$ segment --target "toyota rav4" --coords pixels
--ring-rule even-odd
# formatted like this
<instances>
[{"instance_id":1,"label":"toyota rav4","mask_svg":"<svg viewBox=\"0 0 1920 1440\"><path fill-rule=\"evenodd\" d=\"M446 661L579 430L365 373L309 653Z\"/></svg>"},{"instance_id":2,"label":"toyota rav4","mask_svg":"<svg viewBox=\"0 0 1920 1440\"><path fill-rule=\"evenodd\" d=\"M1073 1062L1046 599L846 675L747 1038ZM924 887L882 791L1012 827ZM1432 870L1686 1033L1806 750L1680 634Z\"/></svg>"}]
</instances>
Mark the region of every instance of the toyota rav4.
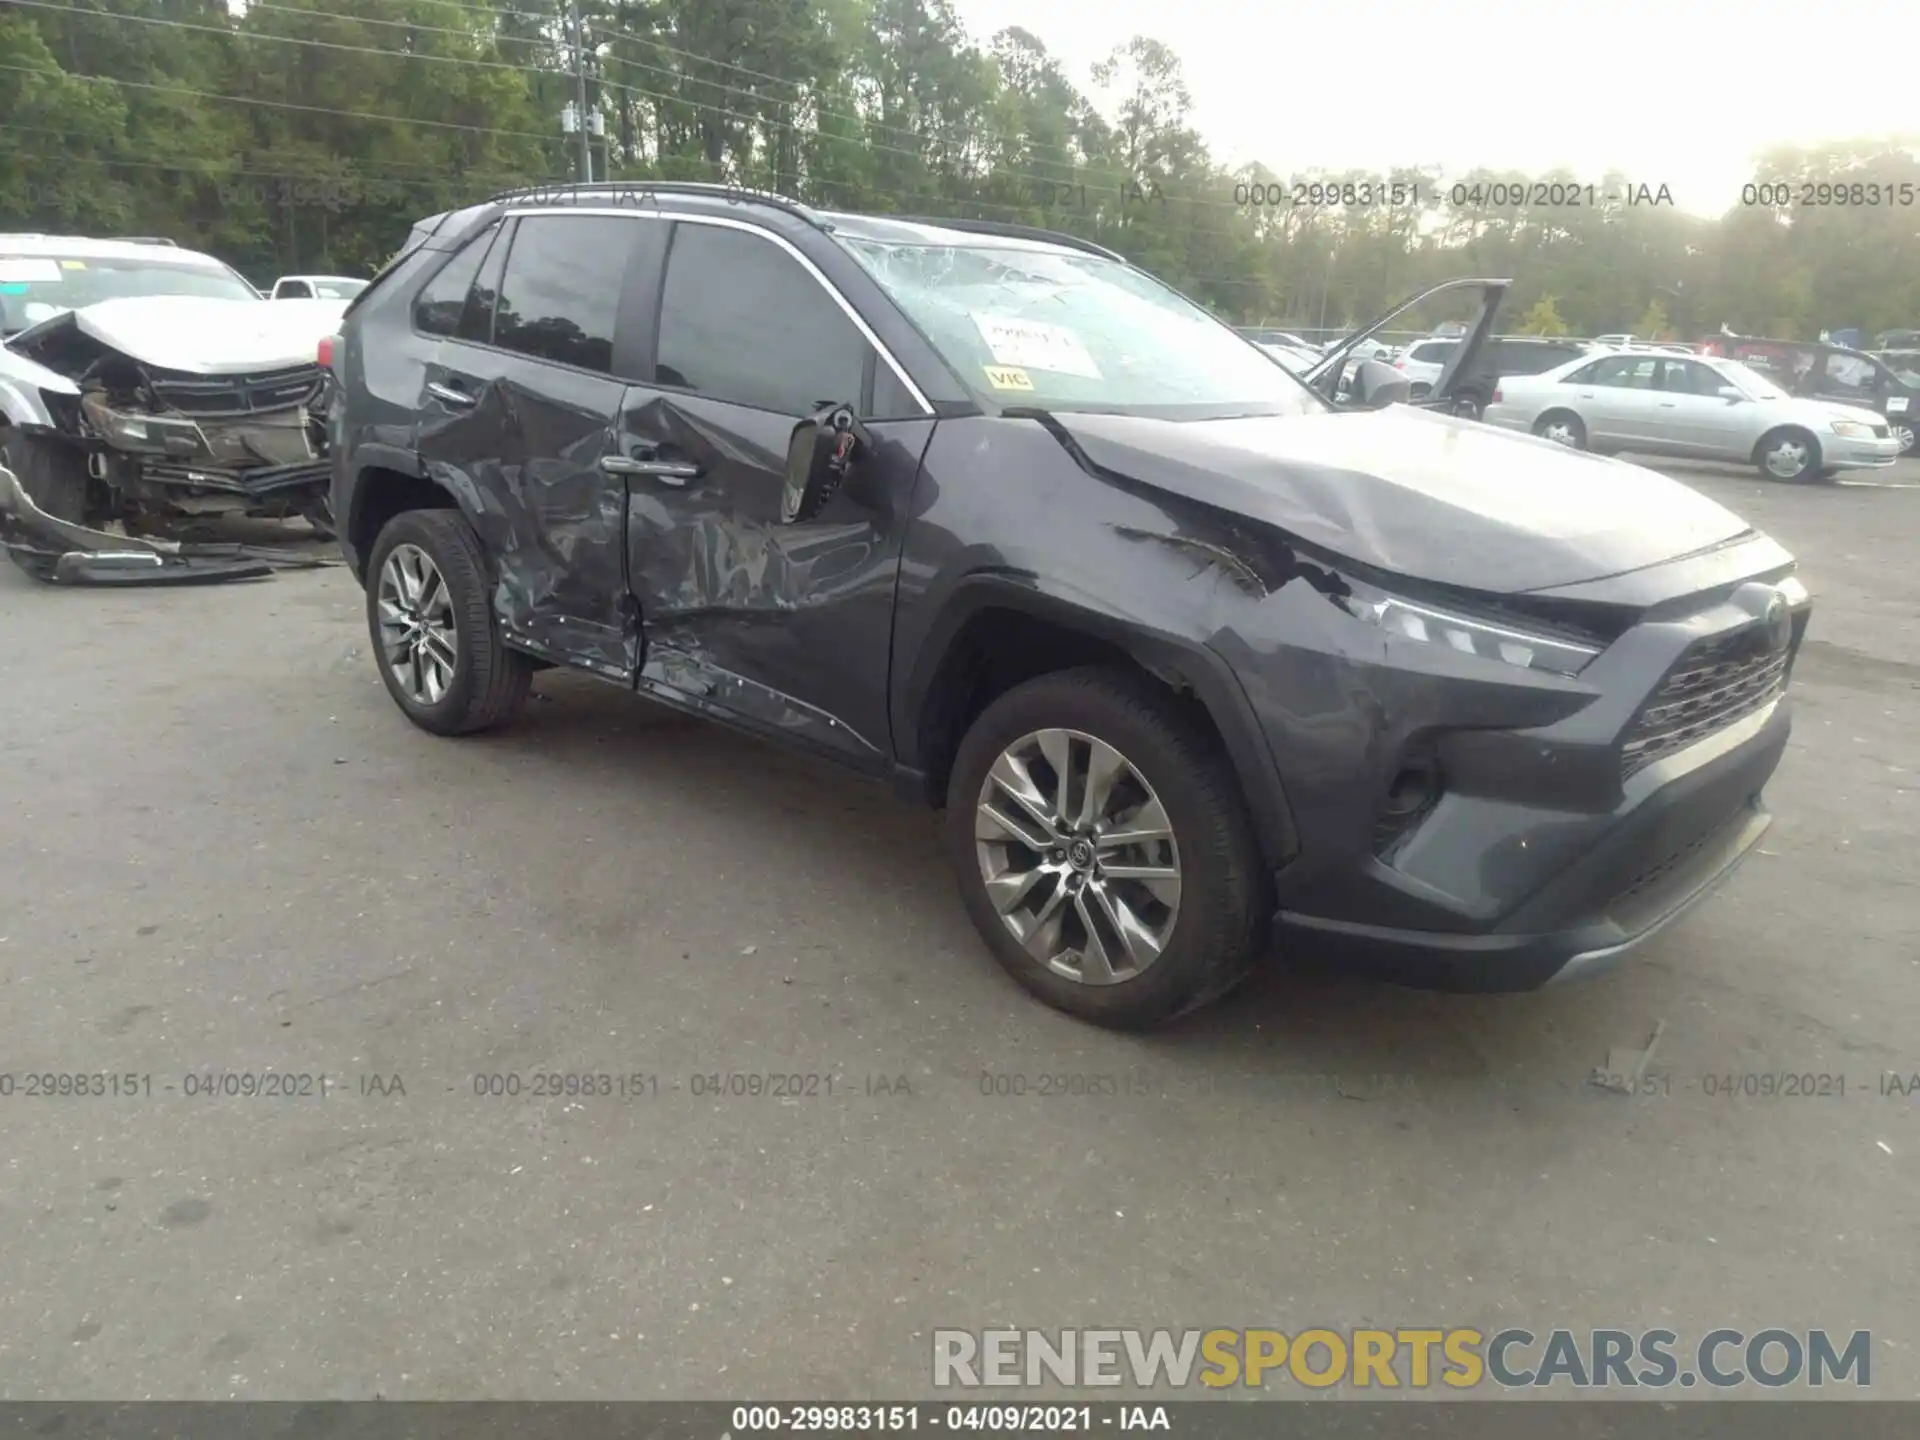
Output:
<instances>
[{"instance_id":1,"label":"toyota rav4","mask_svg":"<svg viewBox=\"0 0 1920 1440\"><path fill-rule=\"evenodd\" d=\"M986 223L822 213L790 201L682 184L512 193L423 222L326 345L338 384L330 450L342 548L363 587L379 673L402 713L427 731L458 736L508 721L540 668L561 665L885 778L937 808L969 915L1000 964L1050 1004L1109 1026L1159 1023L1224 993L1268 952L1326 951L1411 983L1475 990L1519 990L1603 967L1680 914L1747 855L1769 823L1761 794L1788 741L1787 680L1810 608L1789 553L1714 502L1648 470L1445 414L1491 328L1506 281L1472 280L1481 309L1420 406L1391 367L1368 359L1342 384L1361 331L1299 376L1118 255L1065 235Z\"/></svg>"}]
</instances>

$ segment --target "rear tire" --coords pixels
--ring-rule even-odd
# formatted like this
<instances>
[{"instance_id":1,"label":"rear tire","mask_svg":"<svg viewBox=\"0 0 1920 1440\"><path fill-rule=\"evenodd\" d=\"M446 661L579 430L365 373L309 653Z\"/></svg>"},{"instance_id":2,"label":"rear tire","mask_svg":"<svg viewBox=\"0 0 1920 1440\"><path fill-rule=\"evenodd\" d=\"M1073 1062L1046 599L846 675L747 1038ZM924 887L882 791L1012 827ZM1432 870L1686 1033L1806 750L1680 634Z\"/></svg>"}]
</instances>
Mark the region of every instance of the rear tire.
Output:
<instances>
[{"instance_id":1,"label":"rear tire","mask_svg":"<svg viewBox=\"0 0 1920 1440\"><path fill-rule=\"evenodd\" d=\"M1536 421L1532 432L1535 436L1549 440L1575 450L1587 450L1588 438L1583 422L1573 412L1565 410L1552 410L1543 415Z\"/></svg>"},{"instance_id":2,"label":"rear tire","mask_svg":"<svg viewBox=\"0 0 1920 1440\"><path fill-rule=\"evenodd\" d=\"M1028 991L1064 1013L1114 1029L1142 1029L1174 1019L1223 995L1245 977L1264 950L1271 907L1269 889L1233 769L1203 725L1171 693L1123 670L1092 668L1046 674L1000 695L977 719L961 741L949 781L945 839L969 915L998 962ZM1098 826L1077 825L1090 776L1109 775L1111 806L1102 808ZM1031 847L986 816L983 797L1039 842ZM1027 776L1037 808L1018 806L1001 780ZM1054 757L1064 754L1075 781L1061 800ZM1142 843L1097 838L1151 830L1165 837Z\"/></svg>"},{"instance_id":3,"label":"rear tire","mask_svg":"<svg viewBox=\"0 0 1920 1440\"><path fill-rule=\"evenodd\" d=\"M1788 426L1770 432L1756 445L1753 458L1763 478L1785 483L1796 483L1817 478L1822 470L1821 452L1817 441L1811 433L1801 428Z\"/></svg>"},{"instance_id":4,"label":"rear tire","mask_svg":"<svg viewBox=\"0 0 1920 1440\"><path fill-rule=\"evenodd\" d=\"M369 628L379 672L392 698L411 722L432 733L453 737L495 728L511 720L526 700L532 673L531 659L505 646L492 610L481 541L462 515L452 509L406 510L386 523L368 556L366 599Z\"/></svg>"}]
</instances>

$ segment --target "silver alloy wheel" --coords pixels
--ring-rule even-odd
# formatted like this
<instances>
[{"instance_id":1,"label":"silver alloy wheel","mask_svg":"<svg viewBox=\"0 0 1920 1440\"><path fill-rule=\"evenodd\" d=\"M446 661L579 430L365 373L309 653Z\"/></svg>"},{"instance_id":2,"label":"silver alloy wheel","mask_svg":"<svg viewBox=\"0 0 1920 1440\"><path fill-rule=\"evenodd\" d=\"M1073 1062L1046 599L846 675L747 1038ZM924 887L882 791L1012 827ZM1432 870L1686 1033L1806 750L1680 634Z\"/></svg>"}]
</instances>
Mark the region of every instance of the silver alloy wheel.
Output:
<instances>
[{"instance_id":1,"label":"silver alloy wheel","mask_svg":"<svg viewBox=\"0 0 1920 1440\"><path fill-rule=\"evenodd\" d=\"M1006 747L990 769L978 796L974 834L982 879L994 909L1029 956L1065 978L1091 986L1134 980L1159 958L1179 916L1181 870L1170 818L1144 776L1112 745L1077 730L1047 729L1025 735Z\"/></svg>"},{"instance_id":2,"label":"silver alloy wheel","mask_svg":"<svg viewBox=\"0 0 1920 1440\"><path fill-rule=\"evenodd\" d=\"M1909 454L1915 450L1915 432L1911 425L1903 423L1896 423L1891 426L1890 433L1900 447L1899 454Z\"/></svg>"},{"instance_id":3,"label":"silver alloy wheel","mask_svg":"<svg viewBox=\"0 0 1920 1440\"><path fill-rule=\"evenodd\" d=\"M1763 464L1768 473L1778 479L1789 480L1797 478L1807 469L1810 462L1809 448L1805 443L1783 436L1768 448L1762 458Z\"/></svg>"},{"instance_id":4,"label":"silver alloy wheel","mask_svg":"<svg viewBox=\"0 0 1920 1440\"><path fill-rule=\"evenodd\" d=\"M1555 443L1574 448L1578 447L1577 433L1571 420L1560 419L1543 426L1540 432L1541 436Z\"/></svg>"},{"instance_id":5,"label":"silver alloy wheel","mask_svg":"<svg viewBox=\"0 0 1920 1440\"><path fill-rule=\"evenodd\" d=\"M458 654L458 637L451 596L443 576L425 551L411 543L396 546L383 565L378 583L377 602L381 644L389 669L412 700L423 707L440 703L453 682Z\"/></svg>"}]
</instances>

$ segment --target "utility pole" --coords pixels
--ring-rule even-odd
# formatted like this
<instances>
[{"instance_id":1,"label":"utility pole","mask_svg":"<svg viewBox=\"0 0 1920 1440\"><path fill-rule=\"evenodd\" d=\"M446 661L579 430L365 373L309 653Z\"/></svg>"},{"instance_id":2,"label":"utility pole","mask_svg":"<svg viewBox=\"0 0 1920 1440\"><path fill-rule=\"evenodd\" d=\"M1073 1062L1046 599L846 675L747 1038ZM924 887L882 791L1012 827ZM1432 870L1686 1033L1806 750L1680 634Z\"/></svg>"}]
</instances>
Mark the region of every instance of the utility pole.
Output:
<instances>
[{"instance_id":1,"label":"utility pole","mask_svg":"<svg viewBox=\"0 0 1920 1440\"><path fill-rule=\"evenodd\" d=\"M582 183L591 183L593 178L592 167L591 134L588 117L586 61L583 31L576 0L567 0L567 19L576 89L575 115L579 145L579 177Z\"/></svg>"}]
</instances>

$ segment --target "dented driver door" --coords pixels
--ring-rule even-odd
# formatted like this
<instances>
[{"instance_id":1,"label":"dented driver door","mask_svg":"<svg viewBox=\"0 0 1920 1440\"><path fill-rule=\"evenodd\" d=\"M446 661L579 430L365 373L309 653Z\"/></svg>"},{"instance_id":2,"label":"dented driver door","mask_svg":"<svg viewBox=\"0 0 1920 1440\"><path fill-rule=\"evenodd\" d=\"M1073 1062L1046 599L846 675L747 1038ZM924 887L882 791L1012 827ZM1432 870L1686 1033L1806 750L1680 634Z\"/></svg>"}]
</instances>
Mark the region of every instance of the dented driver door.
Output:
<instances>
[{"instance_id":1,"label":"dented driver door","mask_svg":"<svg viewBox=\"0 0 1920 1440\"><path fill-rule=\"evenodd\" d=\"M887 695L892 612L899 563L919 462L934 426L816 274L781 245L746 225L685 221L676 224L662 292L654 385L629 388L618 425L616 465L627 474L628 572L645 639L640 687L670 701L757 729L774 731L864 768L881 771L893 761ZM811 520L783 524L781 504L788 442L794 425L825 402L850 404L868 420L874 443L842 490Z\"/></svg>"}]
</instances>

